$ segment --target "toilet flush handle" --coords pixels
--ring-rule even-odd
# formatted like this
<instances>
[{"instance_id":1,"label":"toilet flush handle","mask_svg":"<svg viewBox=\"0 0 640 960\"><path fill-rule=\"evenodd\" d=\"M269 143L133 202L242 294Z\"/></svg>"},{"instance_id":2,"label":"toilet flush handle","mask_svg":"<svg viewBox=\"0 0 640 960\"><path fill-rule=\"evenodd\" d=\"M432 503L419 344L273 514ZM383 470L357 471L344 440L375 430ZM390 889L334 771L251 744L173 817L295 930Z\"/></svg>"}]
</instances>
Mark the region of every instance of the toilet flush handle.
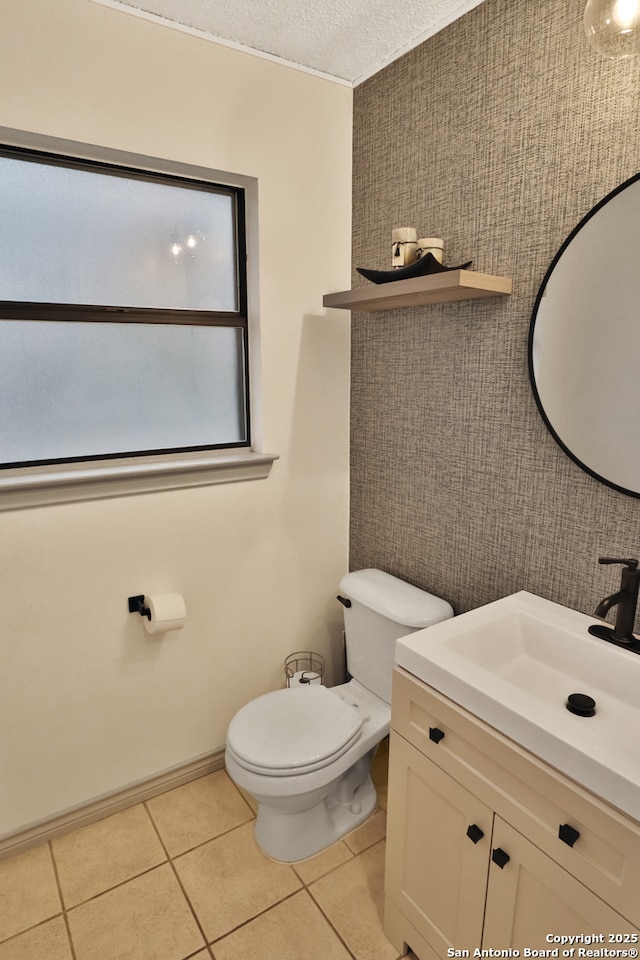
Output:
<instances>
[{"instance_id":1,"label":"toilet flush handle","mask_svg":"<svg viewBox=\"0 0 640 960\"><path fill-rule=\"evenodd\" d=\"M338 595L336 599L347 608L349 608L353 605L350 599L342 597L343 596Z\"/></svg>"}]
</instances>

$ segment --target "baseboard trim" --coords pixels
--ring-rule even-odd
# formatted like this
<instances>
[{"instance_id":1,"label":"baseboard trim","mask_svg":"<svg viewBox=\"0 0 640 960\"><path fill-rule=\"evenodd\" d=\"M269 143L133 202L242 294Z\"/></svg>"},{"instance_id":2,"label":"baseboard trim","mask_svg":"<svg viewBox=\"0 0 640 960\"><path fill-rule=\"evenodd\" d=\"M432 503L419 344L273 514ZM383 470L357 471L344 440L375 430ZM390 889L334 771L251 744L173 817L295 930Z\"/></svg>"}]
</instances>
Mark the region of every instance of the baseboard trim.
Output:
<instances>
[{"instance_id":1,"label":"baseboard trim","mask_svg":"<svg viewBox=\"0 0 640 960\"><path fill-rule=\"evenodd\" d=\"M178 765L112 792L0 837L0 860L18 854L28 849L132 806L203 776L224 768L224 746L212 752Z\"/></svg>"}]
</instances>

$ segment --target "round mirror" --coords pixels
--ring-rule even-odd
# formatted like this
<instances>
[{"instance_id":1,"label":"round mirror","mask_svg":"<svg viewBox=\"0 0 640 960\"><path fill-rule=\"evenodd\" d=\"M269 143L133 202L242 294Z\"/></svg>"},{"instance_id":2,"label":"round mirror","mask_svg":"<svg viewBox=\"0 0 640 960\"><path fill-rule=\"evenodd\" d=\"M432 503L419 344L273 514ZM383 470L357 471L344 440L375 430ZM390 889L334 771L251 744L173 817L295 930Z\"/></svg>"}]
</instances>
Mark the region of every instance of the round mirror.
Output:
<instances>
[{"instance_id":1,"label":"round mirror","mask_svg":"<svg viewBox=\"0 0 640 960\"><path fill-rule=\"evenodd\" d=\"M623 492L640 498L640 394L638 390L638 367L640 352L640 173L611 192L587 214L562 245L545 276L536 300L529 335L529 371L535 399L548 428L563 450L590 475Z\"/></svg>"}]
</instances>

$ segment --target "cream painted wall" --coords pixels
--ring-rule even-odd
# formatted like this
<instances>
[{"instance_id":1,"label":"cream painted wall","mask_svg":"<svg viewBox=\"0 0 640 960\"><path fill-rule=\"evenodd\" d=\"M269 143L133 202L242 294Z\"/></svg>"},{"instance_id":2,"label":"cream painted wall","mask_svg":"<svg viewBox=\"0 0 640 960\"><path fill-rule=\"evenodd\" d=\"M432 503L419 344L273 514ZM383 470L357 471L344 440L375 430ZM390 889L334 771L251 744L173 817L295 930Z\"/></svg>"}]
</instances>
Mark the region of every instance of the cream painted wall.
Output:
<instances>
[{"instance_id":1,"label":"cream painted wall","mask_svg":"<svg viewBox=\"0 0 640 960\"><path fill-rule=\"evenodd\" d=\"M0 38L0 126L250 175L259 181L263 418L261 448L280 456L267 480L223 485L0 513L0 836L218 748L232 714L246 701L281 684L281 661L290 651L309 647L328 656L334 680L341 669L341 614L334 599L340 575L347 569L348 487L348 318L323 313L322 293L350 285L351 127L352 93L349 88L83 0L5 0ZM145 635L140 619L127 613L126 598L132 593L183 592L189 609L185 630L159 638Z\"/></svg>"}]
</instances>

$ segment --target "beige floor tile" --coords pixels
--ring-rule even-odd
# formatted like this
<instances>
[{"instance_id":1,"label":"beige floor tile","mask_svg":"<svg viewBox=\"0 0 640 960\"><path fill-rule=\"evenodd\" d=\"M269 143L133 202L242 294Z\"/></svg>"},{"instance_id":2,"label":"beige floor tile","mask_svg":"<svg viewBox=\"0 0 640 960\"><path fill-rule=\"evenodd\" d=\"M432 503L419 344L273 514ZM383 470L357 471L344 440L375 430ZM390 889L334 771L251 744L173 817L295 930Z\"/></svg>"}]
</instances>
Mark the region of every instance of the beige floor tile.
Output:
<instances>
[{"instance_id":1,"label":"beige floor tile","mask_svg":"<svg viewBox=\"0 0 640 960\"><path fill-rule=\"evenodd\" d=\"M222 770L193 781L148 801L147 806L171 857L179 855L244 823L253 818L253 813L227 774Z\"/></svg>"},{"instance_id":2,"label":"beige floor tile","mask_svg":"<svg viewBox=\"0 0 640 960\"><path fill-rule=\"evenodd\" d=\"M45 844L17 856L0 862L0 941L4 940L60 913L61 905L49 846Z\"/></svg>"},{"instance_id":3,"label":"beige floor tile","mask_svg":"<svg viewBox=\"0 0 640 960\"><path fill-rule=\"evenodd\" d=\"M66 907L74 906L140 874L166 860L166 855L144 805L140 804L51 841L63 898Z\"/></svg>"},{"instance_id":4,"label":"beige floor tile","mask_svg":"<svg viewBox=\"0 0 640 960\"><path fill-rule=\"evenodd\" d=\"M0 960L73 960L66 928L63 917L57 917L0 944Z\"/></svg>"},{"instance_id":5,"label":"beige floor tile","mask_svg":"<svg viewBox=\"0 0 640 960\"><path fill-rule=\"evenodd\" d=\"M353 853L342 841L338 841L323 851L305 860L294 863L293 868L304 883L309 884L353 857Z\"/></svg>"},{"instance_id":6,"label":"beige floor tile","mask_svg":"<svg viewBox=\"0 0 640 960\"><path fill-rule=\"evenodd\" d=\"M382 925L384 878L384 857L385 843L381 841L311 885L308 889L330 922L334 926L357 960L396 960L397 953L384 934Z\"/></svg>"},{"instance_id":7,"label":"beige floor tile","mask_svg":"<svg viewBox=\"0 0 640 960\"><path fill-rule=\"evenodd\" d=\"M306 892L301 891L216 943L212 947L215 960L303 960L350 960L349 953Z\"/></svg>"},{"instance_id":8,"label":"beige floor tile","mask_svg":"<svg viewBox=\"0 0 640 960\"><path fill-rule=\"evenodd\" d=\"M271 861L260 852L253 837L253 821L185 854L175 861L176 870L209 942L223 936L299 889L302 884L291 867Z\"/></svg>"},{"instance_id":9,"label":"beige floor tile","mask_svg":"<svg viewBox=\"0 0 640 960\"><path fill-rule=\"evenodd\" d=\"M344 837L344 842L354 854L358 854L386 837L386 811L379 809L359 827Z\"/></svg>"},{"instance_id":10,"label":"beige floor tile","mask_svg":"<svg viewBox=\"0 0 640 960\"><path fill-rule=\"evenodd\" d=\"M203 947L203 939L170 865L165 864L69 911L68 918L76 960L181 960Z\"/></svg>"}]
</instances>

